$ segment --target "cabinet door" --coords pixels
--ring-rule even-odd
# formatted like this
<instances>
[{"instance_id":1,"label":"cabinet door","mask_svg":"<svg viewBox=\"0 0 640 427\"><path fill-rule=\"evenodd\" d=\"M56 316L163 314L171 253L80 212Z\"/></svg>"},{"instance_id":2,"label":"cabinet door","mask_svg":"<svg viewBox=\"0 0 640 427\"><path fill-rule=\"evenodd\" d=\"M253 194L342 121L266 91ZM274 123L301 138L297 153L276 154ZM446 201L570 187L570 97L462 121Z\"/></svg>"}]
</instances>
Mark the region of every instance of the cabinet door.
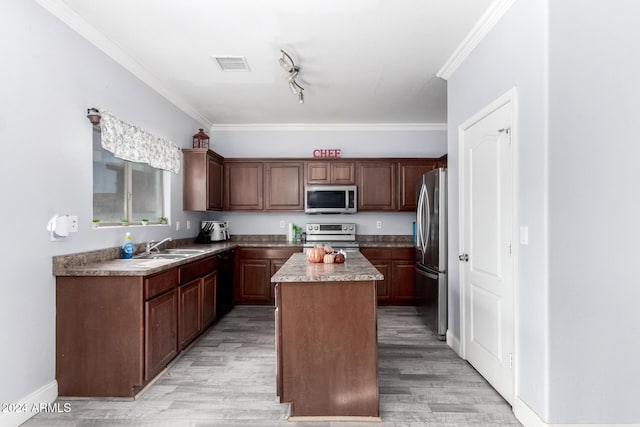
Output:
<instances>
[{"instance_id":1,"label":"cabinet door","mask_svg":"<svg viewBox=\"0 0 640 427\"><path fill-rule=\"evenodd\" d=\"M391 275L393 283L392 288L392 299L396 305L414 305L416 300L415 279L415 265L414 261L393 261L392 264L392 275Z\"/></svg>"},{"instance_id":2,"label":"cabinet door","mask_svg":"<svg viewBox=\"0 0 640 427\"><path fill-rule=\"evenodd\" d=\"M145 354L144 377L145 381L149 380L159 373L167 364L172 359L177 355L178 347L177 327L178 323L177 315L178 309L178 291L175 289L171 291L145 302L145 326L144 330L145 340Z\"/></svg>"},{"instance_id":3,"label":"cabinet door","mask_svg":"<svg viewBox=\"0 0 640 427\"><path fill-rule=\"evenodd\" d=\"M364 211L368 210L373 211L391 211L396 210L396 163L391 161L363 161L358 163L358 209Z\"/></svg>"},{"instance_id":4,"label":"cabinet door","mask_svg":"<svg viewBox=\"0 0 640 427\"><path fill-rule=\"evenodd\" d=\"M330 162L331 169L330 174L331 179L330 184L351 185L355 184L355 162Z\"/></svg>"},{"instance_id":5,"label":"cabinet door","mask_svg":"<svg viewBox=\"0 0 640 427\"><path fill-rule=\"evenodd\" d=\"M224 210L263 210L263 162L226 162L224 165Z\"/></svg>"},{"instance_id":6,"label":"cabinet door","mask_svg":"<svg viewBox=\"0 0 640 427\"><path fill-rule=\"evenodd\" d=\"M424 161L418 161L410 160L400 161L399 166L399 179L400 183L399 202L399 210L404 211L415 211L417 206L416 189L416 182L419 177L425 173L436 168L437 162L435 159L424 159Z\"/></svg>"},{"instance_id":7,"label":"cabinet door","mask_svg":"<svg viewBox=\"0 0 640 427\"><path fill-rule=\"evenodd\" d=\"M239 269L238 280L239 290L236 302L240 304L261 304L268 305L272 303L270 276L270 263L268 259L241 259L239 262Z\"/></svg>"},{"instance_id":8,"label":"cabinet door","mask_svg":"<svg viewBox=\"0 0 640 427\"><path fill-rule=\"evenodd\" d=\"M303 178L304 170L304 166L303 162L267 162L264 164L265 170L265 210L272 211L302 211L304 208L303 191L304 183Z\"/></svg>"},{"instance_id":9,"label":"cabinet door","mask_svg":"<svg viewBox=\"0 0 640 427\"><path fill-rule=\"evenodd\" d=\"M223 180L223 169L222 162L218 159L210 155L207 158L208 165L207 180L207 210L222 210L223 202L223 188L222 184Z\"/></svg>"},{"instance_id":10,"label":"cabinet door","mask_svg":"<svg viewBox=\"0 0 640 427\"><path fill-rule=\"evenodd\" d=\"M202 281L202 314L203 318L202 323L202 328L205 329L211 325L216 318L216 308L217 276L217 272L213 272L204 277Z\"/></svg>"},{"instance_id":11,"label":"cabinet door","mask_svg":"<svg viewBox=\"0 0 640 427\"><path fill-rule=\"evenodd\" d=\"M178 288L179 297L178 322L178 338L180 350L184 349L202 330L201 317L201 279L196 279Z\"/></svg>"},{"instance_id":12,"label":"cabinet door","mask_svg":"<svg viewBox=\"0 0 640 427\"><path fill-rule=\"evenodd\" d=\"M286 263L287 259L272 259L270 262L270 276L272 276L277 273L278 270ZM270 288L272 301L275 301L275 288L276 287L272 286Z\"/></svg>"},{"instance_id":13,"label":"cabinet door","mask_svg":"<svg viewBox=\"0 0 640 427\"><path fill-rule=\"evenodd\" d=\"M384 280L376 281L377 291L377 301L379 306L387 305L391 305L391 286L392 280L391 275L391 271L389 263L384 261L377 261L373 260L375 261L371 261L372 265L384 276Z\"/></svg>"},{"instance_id":14,"label":"cabinet door","mask_svg":"<svg viewBox=\"0 0 640 427\"><path fill-rule=\"evenodd\" d=\"M331 180L330 171L330 166L328 161L307 161L306 164L306 169L305 173L306 179L306 183L314 185L323 184L330 184Z\"/></svg>"}]
</instances>

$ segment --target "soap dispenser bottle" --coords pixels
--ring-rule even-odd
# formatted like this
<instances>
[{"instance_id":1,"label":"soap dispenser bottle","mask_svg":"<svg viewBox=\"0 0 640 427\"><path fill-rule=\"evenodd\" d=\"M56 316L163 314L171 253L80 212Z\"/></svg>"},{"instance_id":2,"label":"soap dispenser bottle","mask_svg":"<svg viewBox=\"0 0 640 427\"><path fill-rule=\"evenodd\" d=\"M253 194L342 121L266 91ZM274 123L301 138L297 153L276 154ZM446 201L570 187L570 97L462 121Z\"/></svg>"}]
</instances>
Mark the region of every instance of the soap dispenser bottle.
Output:
<instances>
[{"instance_id":1,"label":"soap dispenser bottle","mask_svg":"<svg viewBox=\"0 0 640 427\"><path fill-rule=\"evenodd\" d=\"M131 235L131 233L127 231L124 242L121 248L121 258L124 259L130 259L133 257L134 247Z\"/></svg>"}]
</instances>

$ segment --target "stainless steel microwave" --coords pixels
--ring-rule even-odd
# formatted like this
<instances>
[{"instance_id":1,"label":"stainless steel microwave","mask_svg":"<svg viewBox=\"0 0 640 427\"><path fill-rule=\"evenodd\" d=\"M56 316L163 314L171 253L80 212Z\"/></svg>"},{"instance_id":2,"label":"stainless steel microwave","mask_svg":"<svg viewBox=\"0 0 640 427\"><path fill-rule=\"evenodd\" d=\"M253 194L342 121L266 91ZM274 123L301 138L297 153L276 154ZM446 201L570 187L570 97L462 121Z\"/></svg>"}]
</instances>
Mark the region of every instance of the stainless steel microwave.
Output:
<instances>
[{"instance_id":1,"label":"stainless steel microwave","mask_svg":"<svg viewBox=\"0 0 640 427\"><path fill-rule=\"evenodd\" d=\"M305 187L305 213L314 214L351 214L357 212L357 187L354 185L348 185L344 186L338 185L316 185Z\"/></svg>"}]
</instances>

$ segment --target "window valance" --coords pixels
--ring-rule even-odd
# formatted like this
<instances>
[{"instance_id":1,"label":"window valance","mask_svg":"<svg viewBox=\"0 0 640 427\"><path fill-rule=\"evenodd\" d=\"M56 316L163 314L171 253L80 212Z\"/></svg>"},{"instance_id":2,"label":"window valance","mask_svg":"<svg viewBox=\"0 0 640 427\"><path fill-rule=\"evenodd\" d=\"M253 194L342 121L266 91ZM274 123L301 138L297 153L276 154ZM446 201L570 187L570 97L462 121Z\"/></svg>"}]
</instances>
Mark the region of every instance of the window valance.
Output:
<instances>
[{"instance_id":1,"label":"window valance","mask_svg":"<svg viewBox=\"0 0 640 427\"><path fill-rule=\"evenodd\" d=\"M112 153L117 157L128 161L145 163L153 167L177 173L180 171L180 148L168 140L152 134L144 129L129 124L119 119L109 112L101 109L100 113L101 143L103 148Z\"/></svg>"}]
</instances>

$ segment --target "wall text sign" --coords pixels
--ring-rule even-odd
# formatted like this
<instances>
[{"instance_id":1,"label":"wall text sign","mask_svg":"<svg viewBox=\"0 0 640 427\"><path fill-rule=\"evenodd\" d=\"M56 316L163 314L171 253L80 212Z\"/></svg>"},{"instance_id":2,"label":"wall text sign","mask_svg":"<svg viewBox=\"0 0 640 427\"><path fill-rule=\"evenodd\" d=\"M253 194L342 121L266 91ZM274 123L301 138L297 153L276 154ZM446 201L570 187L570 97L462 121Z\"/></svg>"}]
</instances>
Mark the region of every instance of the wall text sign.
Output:
<instances>
[{"instance_id":1,"label":"wall text sign","mask_svg":"<svg viewBox=\"0 0 640 427\"><path fill-rule=\"evenodd\" d=\"M316 158L339 158L341 154L341 149L316 149L314 150L313 151L313 157Z\"/></svg>"}]
</instances>

